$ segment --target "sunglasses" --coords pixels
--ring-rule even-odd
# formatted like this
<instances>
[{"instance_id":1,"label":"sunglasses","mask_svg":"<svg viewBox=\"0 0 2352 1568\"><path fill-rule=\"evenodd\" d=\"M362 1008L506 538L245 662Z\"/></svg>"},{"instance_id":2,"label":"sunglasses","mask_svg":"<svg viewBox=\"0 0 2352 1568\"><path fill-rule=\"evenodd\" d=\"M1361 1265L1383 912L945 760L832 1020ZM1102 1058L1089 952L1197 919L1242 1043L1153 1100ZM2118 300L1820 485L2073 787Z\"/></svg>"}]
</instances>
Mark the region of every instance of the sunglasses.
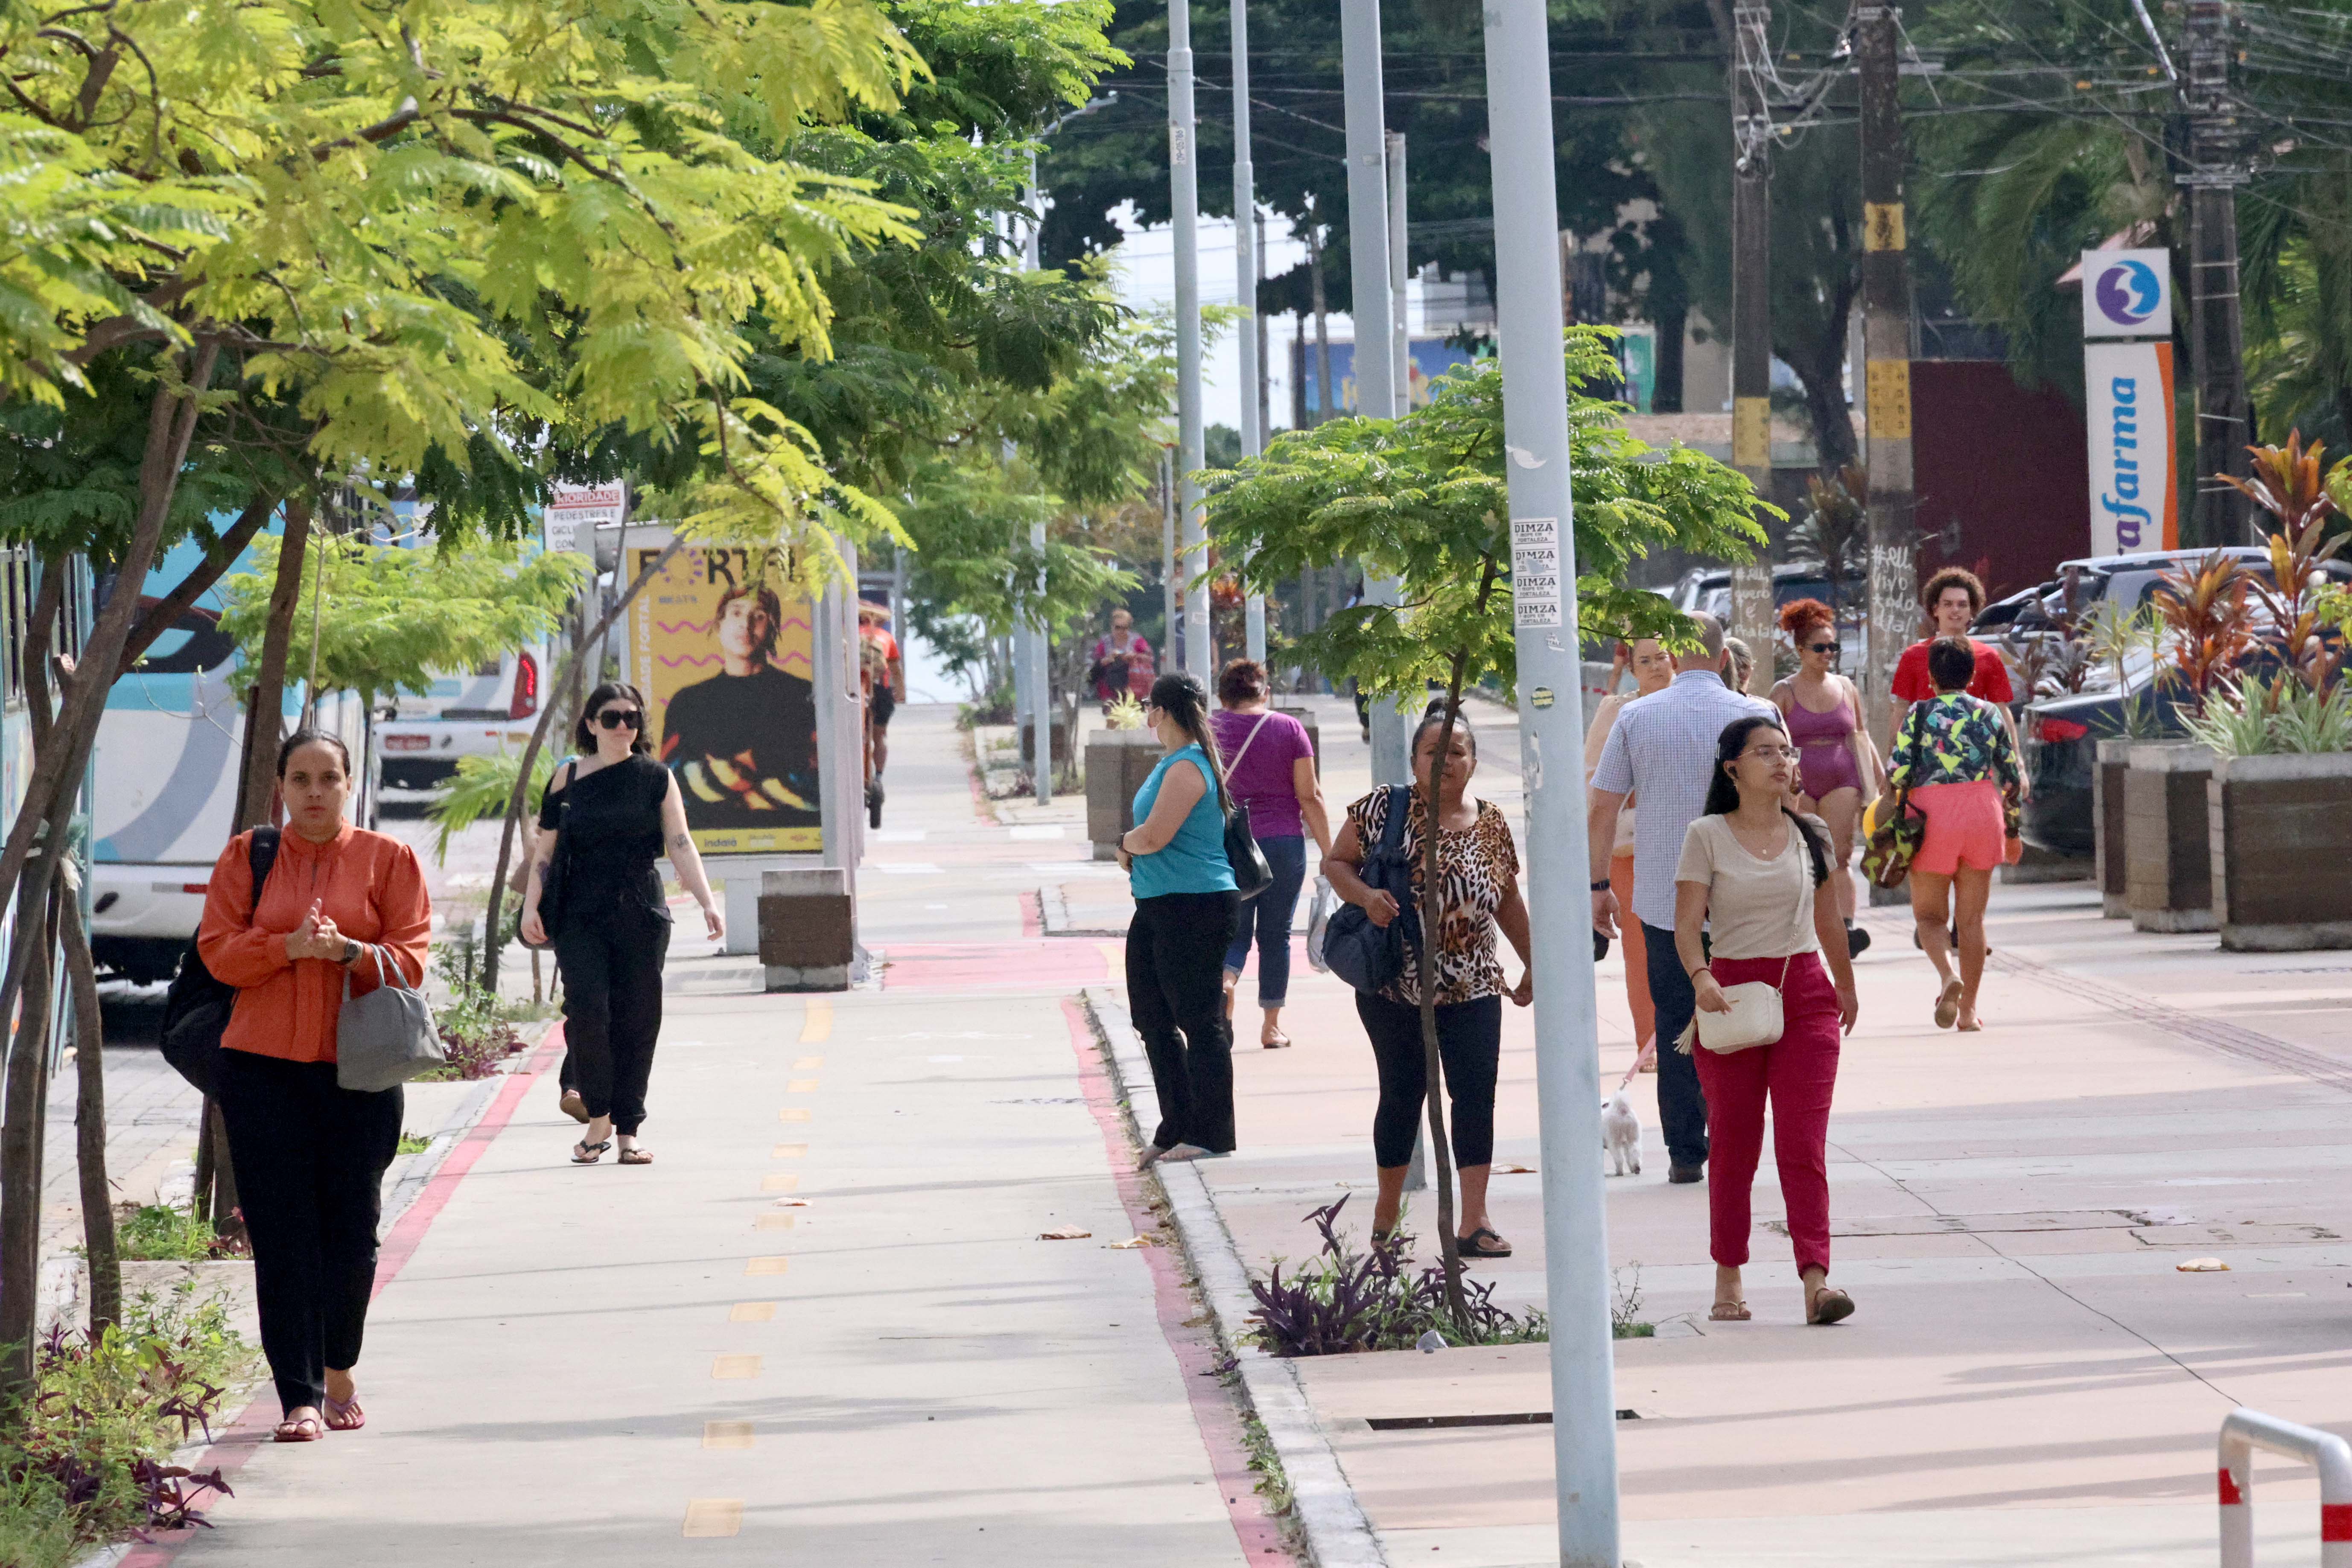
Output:
<instances>
[{"instance_id":1,"label":"sunglasses","mask_svg":"<svg viewBox=\"0 0 2352 1568\"><path fill-rule=\"evenodd\" d=\"M1838 651L1840 645L1836 642L1826 641L1808 643L1805 648L1810 652L1835 654Z\"/></svg>"},{"instance_id":2,"label":"sunglasses","mask_svg":"<svg viewBox=\"0 0 2352 1568\"><path fill-rule=\"evenodd\" d=\"M643 713L634 710L609 709L598 714L596 721L603 728L609 731L625 728L635 730L642 728Z\"/></svg>"}]
</instances>

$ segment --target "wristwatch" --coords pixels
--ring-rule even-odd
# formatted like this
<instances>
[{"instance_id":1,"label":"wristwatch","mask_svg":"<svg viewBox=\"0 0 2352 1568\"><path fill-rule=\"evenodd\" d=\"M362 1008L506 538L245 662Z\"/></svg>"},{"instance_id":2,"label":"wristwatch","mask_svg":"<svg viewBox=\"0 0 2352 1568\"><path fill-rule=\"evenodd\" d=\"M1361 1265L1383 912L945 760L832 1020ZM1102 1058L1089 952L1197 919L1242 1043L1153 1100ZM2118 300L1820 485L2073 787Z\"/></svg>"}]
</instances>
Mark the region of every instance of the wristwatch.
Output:
<instances>
[{"instance_id":1,"label":"wristwatch","mask_svg":"<svg viewBox=\"0 0 2352 1568\"><path fill-rule=\"evenodd\" d=\"M354 962L363 952L362 945L347 937L343 951L337 960L341 965L348 966Z\"/></svg>"},{"instance_id":2,"label":"wristwatch","mask_svg":"<svg viewBox=\"0 0 2352 1568\"><path fill-rule=\"evenodd\" d=\"M1609 891L1612 885L1610 881L1604 879L1591 883L1591 891L1596 892Z\"/></svg>"}]
</instances>

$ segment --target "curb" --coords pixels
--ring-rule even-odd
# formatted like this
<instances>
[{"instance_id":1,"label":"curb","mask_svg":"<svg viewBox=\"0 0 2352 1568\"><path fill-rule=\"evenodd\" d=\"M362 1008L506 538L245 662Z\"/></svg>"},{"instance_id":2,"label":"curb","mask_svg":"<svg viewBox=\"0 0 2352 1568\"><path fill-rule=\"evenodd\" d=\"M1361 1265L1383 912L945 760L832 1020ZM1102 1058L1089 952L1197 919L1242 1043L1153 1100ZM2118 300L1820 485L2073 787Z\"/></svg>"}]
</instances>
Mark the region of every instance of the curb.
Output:
<instances>
[{"instance_id":1,"label":"curb","mask_svg":"<svg viewBox=\"0 0 2352 1568\"><path fill-rule=\"evenodd\" d=\"M1308 1559L1318 1568L1387 1568L1387 1559L1290 1362L1242 1341L1254 1302L1244 1261L1198 1169L1187 1162L1152 1167L1223 1345L1233 1357L1250 1406L1269 1437L1290 1487ZM1157 1116L1157 1103L1147 1061L1122 1002L1106 988L1089 986L1081 996L1119 1091L1129 1131L1140 1139L1139 1123Z\"/></svg>"},{"instance_id":2,"label":"curb","mask_svg":"<svg viewBox=\"0 0 2352 1568\"><path fill-rule=\"evenodd\" d=\"M1122 937L1127 934L1124 925L1116 928L1076 925L1070 915L1063 888L1057 883L1047 883L1037 891L1043 934L1050 936Z\"/></svg>"}]
</instances>

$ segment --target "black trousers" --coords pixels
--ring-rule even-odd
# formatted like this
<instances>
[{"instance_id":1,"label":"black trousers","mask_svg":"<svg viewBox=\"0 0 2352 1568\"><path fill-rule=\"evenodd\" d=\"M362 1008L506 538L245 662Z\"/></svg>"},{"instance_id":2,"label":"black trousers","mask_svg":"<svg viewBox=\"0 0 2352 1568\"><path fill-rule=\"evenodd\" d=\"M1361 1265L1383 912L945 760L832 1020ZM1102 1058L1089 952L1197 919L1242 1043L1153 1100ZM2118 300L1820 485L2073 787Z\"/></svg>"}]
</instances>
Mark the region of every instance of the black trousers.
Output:
<instances>
[{"instance_id":1,"label":"black trousers","mask_svg":"<svg viewBox=\"0 0 2352 1568\"><path fill-rule=\"evenodd\" d=\"M225 1124L243 1218L253 1247L261 1342L284 1409L322 1405L325 1369L349 1370L359 1361L376 1264L383 1177L396 1152L404 1105L400 1088L362 1093L338 1088L333 1063L295 1062L236 1050L222 1051L217 1098Z\"/></svg>"},{"instance_id":2,"label":"black trousers","mask_svg":"<svg viewBox=\"0 0 2352 1568\"><path fill-rule=\"evenodd\" d=\"M1236 1146L1230 1029L1223 1003L1223 962L1237 922L1237 894L1230 892L1164 894L1138 900L1127 936L1125 961L1130 1016L1147 1052L1162 1115L1150 1142L1163 1149L1185 1143L1211 1152L1230 1152Z\"/></svg>"},{"instance_id":3,"label":"black trousers","mask_svg":"<svg viewBox=\"0 0 2352 1568\"><path fill-rule=\"evenodd\" d=\"M1643 922L1649 986L1654 1005L1657 1047L1657 1091L1662 1133L1674 1166L1702 1166L1708 1157L1706 1107L1694 1055L1675 1050L1675 1043L1696 1017L1695 988L1676 949L1675 933Z\"/></svg>"},{"instance_id":4,"label":"black trousers","mask_svg":"<svg viewBox=\"0 0 2352 1568\"><path fill-rule=\"evenodd\" d=\"M672 929L670 922L634 903L617 902L595 912L569 911L554 943L564 987L565 1038L572 1074L591 1116L611 1116L616 1133L636 1134L646 1115L646 1094L663 1013L663 967Z\"/></svg>"},{"instance_id":5,"label":"black trousers","mask_svg":"<svg viewBox=\"0 0 2352 1568\"><path fill-rule=\"evenodd\" d=\"M1449 1103L1448 1133L1456 1168L1486 1166L1492 1161L1502 998L1492 996L1436 1008L1441 1064ZM1416 1134L1422 1124L1426 1092L1426 1061L1419 1009L1360 991L1356 994L1357 1009L1375 1054L1380 1093L1373 1126L1376 1165L1388 1169L1409 1165Z\"/></svg>"}]
</instances>

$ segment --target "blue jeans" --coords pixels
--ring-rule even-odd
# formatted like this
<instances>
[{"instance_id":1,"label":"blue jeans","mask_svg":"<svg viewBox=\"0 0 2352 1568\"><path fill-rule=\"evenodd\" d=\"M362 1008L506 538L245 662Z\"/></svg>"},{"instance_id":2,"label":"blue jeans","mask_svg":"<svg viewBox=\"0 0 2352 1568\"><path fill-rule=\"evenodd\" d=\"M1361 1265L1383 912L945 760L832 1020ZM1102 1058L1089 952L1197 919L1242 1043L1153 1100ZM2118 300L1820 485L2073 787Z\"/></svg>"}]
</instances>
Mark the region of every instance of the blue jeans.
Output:
<instances>
[{"instance_id":1,"label":"blue jeans","mask_svg":"<svg viewBox=\"0 0 2352 1568\"><path fill-rule=\"evenodd\" d=\"M1674 1166L1704 1166L1709 1153L1706 1106L1695 1057L1677 1051L1674 1045L1696 1014L1694 982L1683 967L1673 931L1643 922L1650 988L1654 1009L1657 1051L1657 1097L1663 1135Z\"/></svg>"},{"instance_id":2,"label":"blue jeans","mask_svg":"<svg viewBox=\"0 0 2352 1568\"><path fill-rule=\"evenodd\" d=\"M1258 1000L1260 1008L1278 1008L1286 1004L1291 960L1290 929L1307 869L1304 835L1265 837L1256 841L1273 873L1273 882L1255 898L1241 903L1238 929L1223 964L1227 975L1237 977L1244 971L1255 931L1260 958Z\"/></svg>"}]
</instances>

